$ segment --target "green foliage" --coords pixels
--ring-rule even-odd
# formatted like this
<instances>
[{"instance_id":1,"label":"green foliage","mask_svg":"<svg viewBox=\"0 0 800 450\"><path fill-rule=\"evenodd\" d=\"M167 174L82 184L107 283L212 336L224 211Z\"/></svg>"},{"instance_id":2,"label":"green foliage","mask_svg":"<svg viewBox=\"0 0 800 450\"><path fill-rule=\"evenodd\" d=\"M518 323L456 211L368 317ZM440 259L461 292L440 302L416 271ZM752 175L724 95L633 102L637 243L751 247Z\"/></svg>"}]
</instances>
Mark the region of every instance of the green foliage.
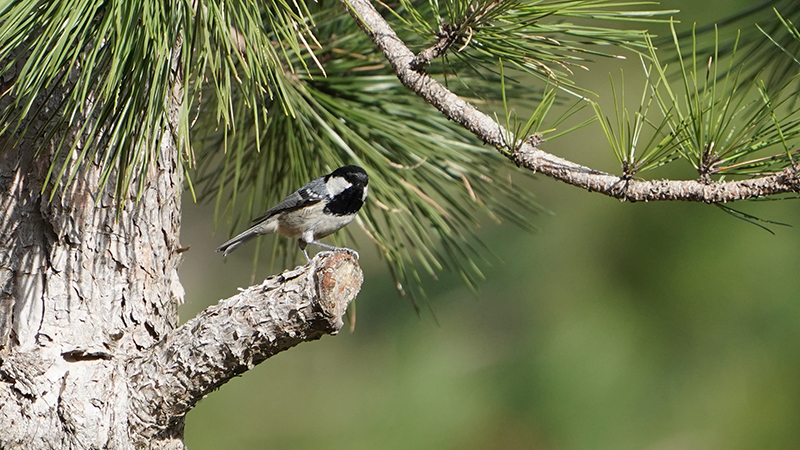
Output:
<instances>
[{"instance_id":1,"label":"green foliage","mask_svg":"<svg viewBox=\"0 0 800 450\"><path fill-rule=\"evenodd\" d=\"M800 20L800 11L795 0L773 0L762 2L747 9L722 18L716 23L697 27L676 35L684 53L689 53L692 46L696 46L696 51L701 54L717 53L721 57L726 57L736 49L741 61L748 61L741 69L741 79L751 79L761 76L768 89L776 88L780 89L786 78L792 78L797 71L793 57L786 56L800 54L800 42L792 34L791 23ZM655 40L657 48L672 43L673 37L668 36ZM696 35L697 41L691 36ZM673 58L666 61L672 62Z\"/></svg>"},{"instance_id":2,"label":"green foliage","mask_svg":"<svg viewBox=\"0 0 800 450\"><path fill-rule=\"evenodd\" d=\"M776 8L775 12L781 24L786 31L786 35L790 37L795 41L800 41L800 33L791 20L783 17ZM760 31L777 47L795 62L795 63L800 64L800 60L794 53L778 40L774 38L766 31L757 25Z\"/></svg>"},{"instance_id":3,"label":"green foliage","mask_svg":"<svg viewBox=\"0 0 800 450\"><path fill-rule=\"evenodd\" d=\"M565 1L478 0L434 0L414 2L410 0L400 0L400 6L394 12L399 21L420 36L427 37L454 34L455 46L447 54L458 59L466 66L494 70L500 58L522 71L535 76L545 82L554 82L566 89L574 84L570 77L576 69L585 69L593 57L625 58L619 53L624 50L643 51L646 47L641 30L630 30L620 22L659 22L658 16L678 12L674 11L635 11L640 6L656 5L656 2L614 2L606 0ZM613 26L599 26L610 21L618 22Z\"/></svg>"},{"instance_id":4,"label":"green foliage","mask_svg":"<svg viewBox=\"0 0 800 450\"><path fill-rule=\"evenodd\" d=\"M544 122L556 103L558 90L554 87L546 86L544 94L525 123L521 122L515 109L509 106L507 91L505 71L502 60L499 59L501 95L504 115L502 123L495 113L495 122L504 124L504 132L503 139L505 143L499 150L507 154L517 151L526 141L536 145L544 141L546 133L550 139L554 139L591 123L593 119L586 120L566 130L561 130L557 133L553 134L561 124L576 115L588 105L582 98L575 101L571 106L564 109L560 116L545 129Z\"/></svg>"},{"instance_id":5,"label":"green foliage","mask_svg":"<svg viewBox=\"0 0 800 450\"><path fill-rule=\"evenodd\" d=\"M610 76L615 114L613 125L609 118L605 116L599 104L593 102L593 107L606 137L622 167L624 176L629 177L639 172L660 166L674 159L677 151L676 144L676 134L668 132L669 119L671 110L657 122L651 121L650 117L656 92L661 80L654 80L649 75L646 81L637 110L632 113L627 108L624 88L625 84L623 75L621 81L622 89L618 91L612 77ZM640 140L646 130L650 131L650 139L641 147ZM652 72L652 66L644 68L648 75Z\"/></svg>"},{"instance_id":6,"label":"green foliage","mask_svg":"<svg viewBox=\"0 0 800 450\"><path fill-rule=\"evenodd\" d=\"M38 131L52 136L61 131L64 137L57 149L56 160L91 159L100 164L103 171L102 188L114 176L118 198L122 198L156 159L165 132L171 132L182 149L185 162L193 165L193 154L189 140L190 104L202 86L213 86L209 93L217 99L216 117L229 124L234 107L229 93L234 84L243 93L242 100L255 104L261 95L280 96L282 91L277 74L283 72L282 62L288 55L302 52L303 34L308 34L307 11L303 5L281 1L270 1L261 6L249 1L204 1L196 11L191 0L169 3L153 0L77 0L6 1L0 2L0 76L14 79L11 89L3 94L13 99L2 112L2 134L16 133L19 139L29 131L21 125L39 113L48 101L55 101L61 114L51 114L47 124ZM54 165L48 177L53 188L71 181L76 173L77 165ZM175 120L170 110L174 94L182 96ZM266 17L272 27L269 33L261 17ZM63 92L63 97L51 98L54 92Z\"/></svg>"},{"instance_id":7,"label":"green foliage","mask_svg":"<svg viewBox=\"0 0 800 450\"><path fill-rule=\"evenodd\" d=\"M673 27L673 41L677 52L678 78L672 77L667 65L660 62L655 46L649 45L650 64L644 68L648 76L638 110L631 116L624 104L624 95L619 103L615 92L616 129L598 106L595 108L606 135L626 175L657 167L677 158L690 162L703 180L712 176L739 175L761 175L781 170L793 162L794 144L800 136L800 109L792 101L796 76L784 78L780 85L766 83L760 73L750 78L742 75L747 62L738 59L736 44L727 58L721 58L718 46L709 54L700 53L693 34L690 56L685 55ZM645 124L650 125L652 136L643 149L637 149L640 135ZM660 117L655 121L649 118L651 106L655 100Z\"/></svg>"}]
</instances>

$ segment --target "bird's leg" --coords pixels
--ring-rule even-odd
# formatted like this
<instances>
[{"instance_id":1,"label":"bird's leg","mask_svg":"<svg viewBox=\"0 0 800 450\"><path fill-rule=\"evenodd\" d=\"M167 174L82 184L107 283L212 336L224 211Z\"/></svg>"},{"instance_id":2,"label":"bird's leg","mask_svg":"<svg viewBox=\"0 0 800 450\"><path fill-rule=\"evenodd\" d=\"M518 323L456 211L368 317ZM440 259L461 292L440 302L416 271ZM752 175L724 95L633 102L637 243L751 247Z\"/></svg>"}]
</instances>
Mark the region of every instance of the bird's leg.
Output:
<instances>
[{"instance_id":1,"label":"bird's leg","mask_svg":"<svg viewBox=\"0 0 800 450\"><path fill-rule=\"evenodd\" d=\"M357 258L355 259L360 259L360 255L354 250L348 248L331 246L331 245L320 242L315 240L308 241L309 244L314 244L321 247L328 249L332 251L343 250L351 253Z\"/></svg>"},{"instance_id":2,"label":"bird's leg","mask_svg":"<svg viewBox=\"0 0 800 450\"><path fill-rule=\"evenodd\" d=\"M298 244L306 259L308 264L310 262L310 258L309 257L306 249L307 243L301 238L302 239L298 239Z\"/></svg>"}]
</instances>

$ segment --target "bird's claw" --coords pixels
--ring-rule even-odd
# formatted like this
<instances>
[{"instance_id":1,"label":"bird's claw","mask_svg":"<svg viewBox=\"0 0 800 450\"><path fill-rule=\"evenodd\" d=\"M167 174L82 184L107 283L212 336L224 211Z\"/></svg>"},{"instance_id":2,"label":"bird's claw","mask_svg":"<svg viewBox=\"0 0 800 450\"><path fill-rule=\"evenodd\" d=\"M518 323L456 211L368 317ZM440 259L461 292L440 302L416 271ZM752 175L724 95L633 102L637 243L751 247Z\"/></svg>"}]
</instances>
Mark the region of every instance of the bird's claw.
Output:
<instances>
[{"instance_id":1,"label":"bird's claw","mask_svg":"<svg viewBox=\"0 0 800 450\"><path fill-rule=\"evenodd\" d=\"M360 256L358 252L352 249L346 248L340 248L337 250L342 250L352 254L353 255L354 255L357 260L360 260Z\"/></svg>"},{"instance_id":2,"label":"bird's claw","mask_svg":"<svg viewBox=\"0 0 800 450\"><path fill-rule=\"evenodd\" d=\"M329 251L321 251L317 253L317 256L322 256L334 253L336 251L343 251L351 254L354 255L357 260L360 260L360 256L358 252L352 249L347 248L343 247L337 247L333 249L335 250Z\"/></svg>"},{"instance_id":3,"label":"bird's claw","mask_svg":"<svg viewBox=\"0 0 800 450\"><path fill-rule=\"evenodd\" d=\"M327 251L321 251L316 254L316 256L322 257L320 256L325 256L329 255L333 253L333 251L329 251L325 250Z\"/></svg>"}]
</instances>

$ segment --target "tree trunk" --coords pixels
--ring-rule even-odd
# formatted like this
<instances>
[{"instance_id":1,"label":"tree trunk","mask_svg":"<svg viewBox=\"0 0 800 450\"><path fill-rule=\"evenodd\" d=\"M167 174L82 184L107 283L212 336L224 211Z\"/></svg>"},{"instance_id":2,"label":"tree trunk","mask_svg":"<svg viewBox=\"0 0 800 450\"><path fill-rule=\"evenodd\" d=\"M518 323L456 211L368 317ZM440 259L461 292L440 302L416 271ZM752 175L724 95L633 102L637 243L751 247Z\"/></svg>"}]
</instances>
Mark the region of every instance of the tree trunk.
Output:
<instances>
[{"instance_id":1,"label":"tree trunk","mask_svg":"<svg viewBox=\"0 0 800 450\"><path fill-rule=\"evenodd\" d=\"M3 136L6 149L0 156L0 201L3 209L0 224L0 410L0 442L3 448L21 446L25 448L128 448L133 441L127 429L129 406L125 362L133 355L154 345L178 325L177 307L183 301L183 290L176 271L181 258L179 240L181 192L183 176L172 134L166 131L156 163L147 171L142 197L137 203L133 187L129 198L114 199L113 179L104 191L99 191L101 169L93 160L56 160L56 169L65 164L79 167L75 181L65 188L58 187L52 201L48 198L51 187L44 185L57 146L65 134L69 146L76 128L58 130L49 141L43 139L58 112L59 91L42 100L44 109L28 123L27 137L20 141L14 136ZM122 211L117 210L117 201L125 202ZM182 446L176 438L174 447Z\"/></svg>"},{"instance_id":2,"label":"tree trunk","mask_svg":"<svg viewBox=\"0 0 800 450\"><path fill-rule=\"evenodd\" d=\"M177 309L185 294L176 274L182 251L179 239L182 168L172 134L165 129L159 154L147 172L140 200L136 202L136 187L126 199L115 199L113 187L99 192L100 166L94 161L59 161L54 150L65 133L68 139L77 128L58 130L49 141L42 138L48 115L58 115L58 95L51 93L39 115L30 120L26 139L0 136L0 144L13 144L0 154L0 419L0 448L34 449L145 448L183 448L184 415L209 391L283 349L338 331L345 308L360 289L361 273L354 259L344 252L314 259L311 264L271 279L216 305L178 329ZM52 160L79 167L75 181L49 199L50 187L44 184ZM118 212L117 201L124 201L124 209Z\"/></svg>"}]
</instances>

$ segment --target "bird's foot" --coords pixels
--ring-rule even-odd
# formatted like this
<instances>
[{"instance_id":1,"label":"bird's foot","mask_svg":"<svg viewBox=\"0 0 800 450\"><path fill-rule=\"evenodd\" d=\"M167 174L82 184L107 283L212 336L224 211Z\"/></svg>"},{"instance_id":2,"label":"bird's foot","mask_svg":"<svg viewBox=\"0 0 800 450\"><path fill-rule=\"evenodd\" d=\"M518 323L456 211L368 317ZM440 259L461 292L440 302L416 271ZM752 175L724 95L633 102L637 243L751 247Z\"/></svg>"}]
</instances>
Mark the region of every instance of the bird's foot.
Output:
<instances>
[{"instance_id":1,"label":"bird's foot","mask_svg":"<svg viewBox=\"0 0 800 450\"><path fill-rule=\"evenodd\" d=\"M357 251L348 248L342 247L335 247L328 244L317 241L310 241L306 243L311 243L323 248L325 248L331 251L345 251L353 254L356 258L358 260L361 258ZM317 254L327 253L331 253L329 252L320 252ZM305 247L301 245L301 249ZM302 239L301 242L305 242Z\"/></svg>"},{"instance_id":2,"label":"bird's foot","mask_svg":"<svg viewBox=\"0 0 800 450\"><path fill-rule=\"evenodd\" d=\"M347 248L343 247L332 247L334 248L330 251L321 251L317 253L317 256L322 256L334 253L336 251L343 251L351 254L354 255L357 260L359 260L360 256L358 252L352 249Z\"/></svg>"},{"instance_id":3,"label":"bird's foot","mask_svg":"<svg viewBox=\"0 0 800 450\"><path fill-rule=\"evenodd\" d=\"M341 247L343 248L337 248L337 250L341 250L352 254L353 255L354 255L357 260L360 260L360 256L358 252L352 249Z\"/></svg>"}]
</instances>

